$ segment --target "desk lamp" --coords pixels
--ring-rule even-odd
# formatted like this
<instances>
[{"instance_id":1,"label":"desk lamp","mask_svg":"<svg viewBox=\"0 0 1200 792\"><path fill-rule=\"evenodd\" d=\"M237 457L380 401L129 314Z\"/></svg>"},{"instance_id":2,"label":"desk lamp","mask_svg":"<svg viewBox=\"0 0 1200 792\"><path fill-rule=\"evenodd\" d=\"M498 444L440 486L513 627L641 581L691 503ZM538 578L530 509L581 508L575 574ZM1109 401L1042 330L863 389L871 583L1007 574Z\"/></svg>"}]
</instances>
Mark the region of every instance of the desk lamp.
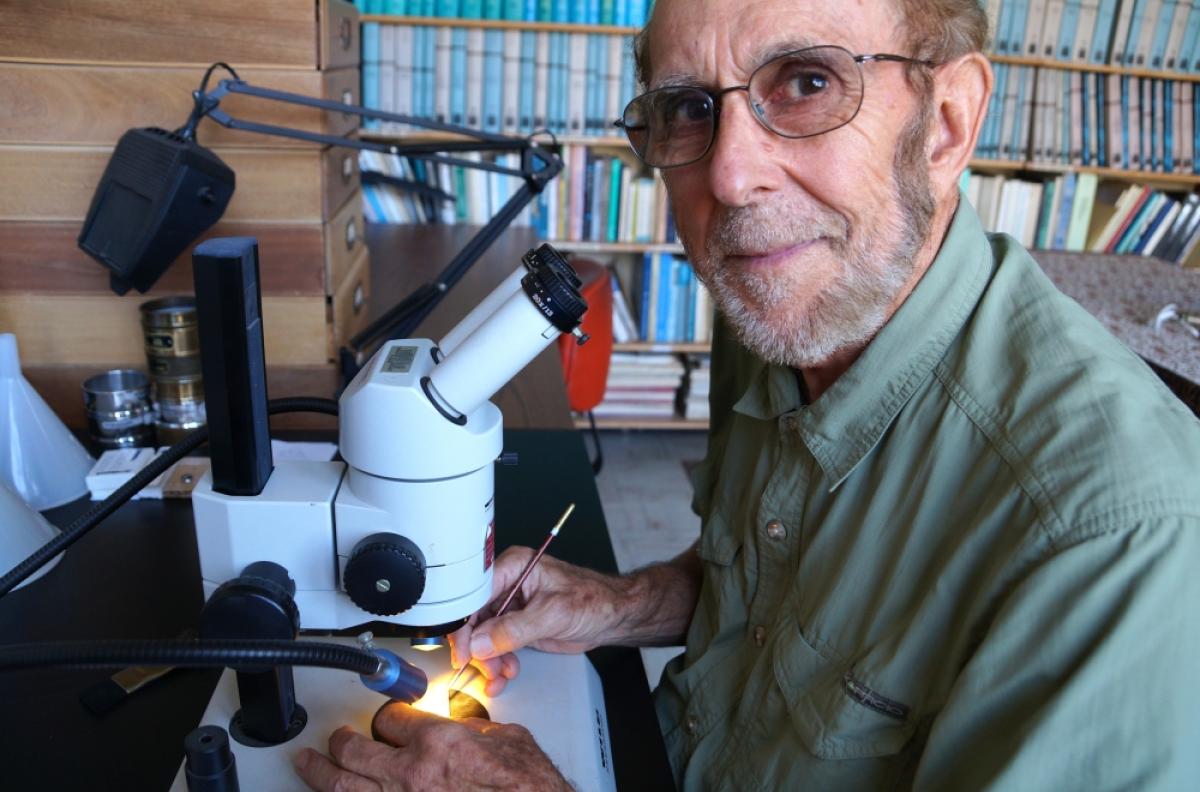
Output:
<instances>
[{"instance_id":1,"label":"desk lamp","mask_svg":"<svg viewBox=\"0 0 1200 792\"><path fill-rule=\"evenodd\" d=\"M356 373L370 346L383 339L407 337L531 201L563 168L552 136L548 148L534 137L514 138L459 126L251 85L224 62L210 65L193 97L193 110L185 125L173 131L154 128L131 129L121 137L96 189L77 242L81 249L110 270L110 286L117 295L134 288L144 293L179 255L220 218L235 190L236 175L215 153L198 144L194 136L199 122L206 117L227 128L323 144L372 151L517 177L524 183L432 282L422 285L353 338L338 354L346 382ZM233 118L219 104L231 94L343 113L458 135L464 140L397 144L324 134ZM452 155L473 152L520 153L521 168L517 169ZM233 75L209 91L208 82L218 67ZM392 185L420 191L423 186L378 176Z\"/></svg>"}]
</instances>

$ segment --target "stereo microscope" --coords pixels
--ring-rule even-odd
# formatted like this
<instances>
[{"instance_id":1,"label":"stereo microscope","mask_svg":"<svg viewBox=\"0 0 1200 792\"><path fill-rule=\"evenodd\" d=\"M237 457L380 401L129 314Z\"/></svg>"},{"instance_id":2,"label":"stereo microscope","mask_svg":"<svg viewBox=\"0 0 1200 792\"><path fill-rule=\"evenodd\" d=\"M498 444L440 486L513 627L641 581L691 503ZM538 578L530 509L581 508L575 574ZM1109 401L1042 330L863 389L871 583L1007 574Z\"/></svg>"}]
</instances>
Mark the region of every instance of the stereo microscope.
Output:
<instances>
[{"instance_id":1,"label":"stereo microscope","mask_svg":"<svg viewBox=\"0 0 1200 792\"><path fill-rule=\"evenodd\" d=\"M494 467L502 456L502 415L489 398L564 332L586 341L578 326L587 306L579 293L579 280L565 260L547 244L528 252L518 268L443 339L388 340L356 375L339 398L339 448L342 461L271 461L266 433L264 373L255 241L223 239L201 243L194 252L201 343L208 391L213 467L191 495L205 604L201 637L283 639L355 629L373 622L390 622L404 638L358 639L399 659L364 686L351 676L313 667L226 669L201 722L227 729L243 789L294 789L291 759L303 746L325 751L329 733L346 723L369 735L372 715L391 695L413 701L430 689L421 706L447 700L448 652L421 652L491 601L495 539ZM601 685L587 658L527 651L520 654L525 673L492 702L471 686L493 719L523 723L568 777L590 789L615 789ZM222 294L201 284L209 272L224 282ZM187 774L182 766L172 789L187 790ZM229 403L212 403L213 393L229 394Z\"/></svg>"}]
</instances>

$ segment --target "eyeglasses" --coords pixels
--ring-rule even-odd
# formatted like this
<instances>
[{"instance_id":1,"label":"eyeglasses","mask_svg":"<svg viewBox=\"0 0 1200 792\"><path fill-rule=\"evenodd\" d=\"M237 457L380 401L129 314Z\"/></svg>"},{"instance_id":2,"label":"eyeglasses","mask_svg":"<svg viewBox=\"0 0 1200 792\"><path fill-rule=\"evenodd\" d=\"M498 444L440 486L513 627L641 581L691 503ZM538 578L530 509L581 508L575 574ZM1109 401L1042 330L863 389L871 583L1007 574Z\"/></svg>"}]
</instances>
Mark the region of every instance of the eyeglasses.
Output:
<instances>
[{"instance_id":1,"label":"eyeglasses","mask_svg":"<svg viewBox=\"0 0 1200 792\"><path fill-rule=\"evenodd\" d=\"M638 157L649 167L664 169L689 165L705 157L715 140L724 95L736 91L746 91L753 115L767 130L786 138L806 138L826 133L848 124L857 114L863 101L864 85L861 63L878 61L910 63L935 68L937 63L887 53L855 55L840 46L823 45L785 53L757 67L746 84L711 91L693 86L673 86L652 90L633 99L614 126L623 129Z\"/></svg>"}]
</instances>

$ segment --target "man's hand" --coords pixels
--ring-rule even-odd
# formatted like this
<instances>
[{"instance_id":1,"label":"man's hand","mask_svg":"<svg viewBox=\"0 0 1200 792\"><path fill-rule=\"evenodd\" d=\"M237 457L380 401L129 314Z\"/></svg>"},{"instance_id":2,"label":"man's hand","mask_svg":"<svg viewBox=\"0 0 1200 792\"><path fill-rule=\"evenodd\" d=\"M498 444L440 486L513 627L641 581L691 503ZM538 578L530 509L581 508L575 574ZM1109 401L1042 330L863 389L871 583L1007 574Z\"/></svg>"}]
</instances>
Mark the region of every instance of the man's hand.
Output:
<instances>
[{"instance_id":1,"label":"man's hand","mask_svg":"<svg viewBox=\"0 0 1200 792\"><path fill-rule=\"evenodd\" d=\"M626 580L574 566L546 555L530 573L504 616L492 617L534 553L529 547L512 547L497 559L493 582L494 599L450 637L452 664L457 668L468 662L477 666L487 679L485 691L489 697L499 695L509 679L517 677L520 667L514 651L526 646L557 653L581 653L604 643L615 620L620 619L628 585Z\"/></svg>"},{"instance_id":2,"label":"man's hand","mask_svg":"<svg viewBox=\"0 0 1200 792\"><path fill-rule=\"evenodd\" d=\"M509 790L568 791L572 789L525 728L514 724L499 724L476 718L454 721L417 710L397 701L381 707L372 724L373 740L345 726L330 736L329 752L332 759L306 748L293 759L298 774L312 789L321 792L406 792L410 790Z\"/></svg>"}]
</instances>

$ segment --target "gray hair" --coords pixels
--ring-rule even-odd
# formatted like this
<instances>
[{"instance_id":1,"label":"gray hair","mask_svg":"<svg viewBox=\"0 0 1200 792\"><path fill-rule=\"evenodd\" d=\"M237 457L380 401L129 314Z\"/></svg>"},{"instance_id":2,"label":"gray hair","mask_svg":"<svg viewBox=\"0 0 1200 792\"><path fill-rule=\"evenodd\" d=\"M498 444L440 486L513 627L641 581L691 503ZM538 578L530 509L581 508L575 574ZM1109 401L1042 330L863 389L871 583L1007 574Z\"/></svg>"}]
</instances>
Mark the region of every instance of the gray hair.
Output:
<instances>
[{"instance_id":1,"label":"gray hair","mask_svg":"<svg viewBox=\"0 0 1200 792\"><path fill-rule=\"evenodd\" d=\"M987 35L988 23L986 14L978 0L894 0L900 4L903 16L902 28L908 52L900 53L918 59L942 63L972 52L982 51ZM648 33L654 17L635 37L633 47L637 78L640 85L646 86L650 68L648 45ZM918 66L910 66L907 71L908 80L922 96L928 96L932 88L932 79L928 70Z\"/></svg>"}]
</instances>

